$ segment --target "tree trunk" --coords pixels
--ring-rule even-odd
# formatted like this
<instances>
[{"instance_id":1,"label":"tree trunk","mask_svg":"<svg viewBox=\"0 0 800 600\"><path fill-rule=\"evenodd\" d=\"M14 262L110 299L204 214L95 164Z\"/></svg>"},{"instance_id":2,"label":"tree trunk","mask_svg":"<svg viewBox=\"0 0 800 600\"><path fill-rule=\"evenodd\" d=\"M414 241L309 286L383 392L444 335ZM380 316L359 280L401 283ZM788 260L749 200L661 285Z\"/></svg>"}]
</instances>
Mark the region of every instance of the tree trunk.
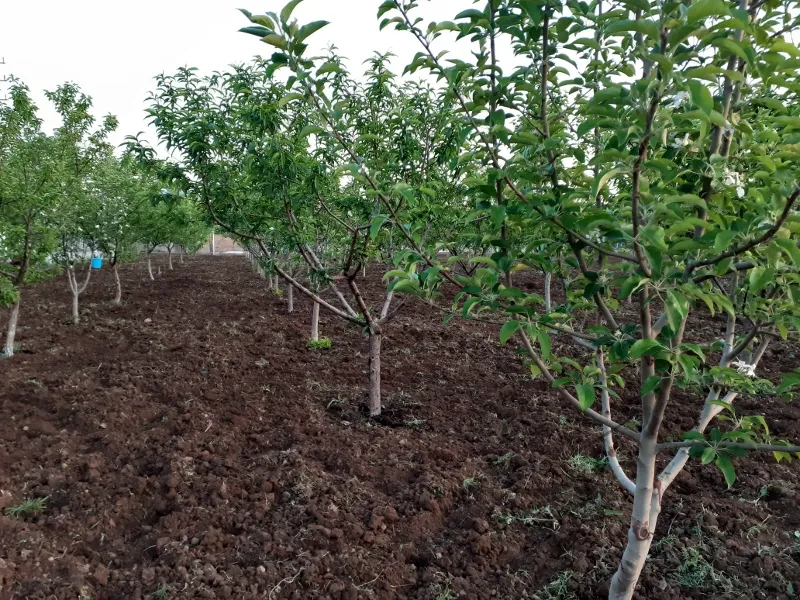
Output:
<instances>
[{"instance_id":1,"label":"tree trunk","mask_svg":"<svg viewBox=\"0 0 800 600\"><path fill-rule=\"evenodd\" d=\"M287 284L287 310L289 314L293 313L294 309L293 288L292 284Z\"/></svg>"},{"instance_id":2,"label":"tree trunk","mask_svg":"<svg viewBox=\"0 0 800 600\"><path fill-rule=\"evenodd\" d=\"M151 258L151 254L149 253L148 252L147 259L147 266L150 280L155 280L152 268Z\"/></svg>"},{"instance_id":3,"label":"tree trunk","mask_svg":"<svg viewBox=\"0 0 800 600\"><path fill-rule=\"evenodd\" d=\"M378 332L371 332L369 339L370 343L369 358L369 375L370 379L369 388L369 405L370 417L375 417L381 415L381 377L380 356L381 350L382 334Z\"/></svg>"},{"instance_id":4,"label":"tree trunk","mask_svg":"<svg viewBox=\"0 0 800 600\"><path fill-rule=\"evenodd\" d=\"M551 287L552 273L546 271L544 281L544 289L545 311L547 315L551 312L552 305L551 292Z\"/></svg>"},{"instance_id":5,"label":"tree trunk","mask_svg":"<svg viewBox=\"0 0 800 600\"><path fill-rule=\"evenodd\" d=\"M121 303L121 299L122 291L121 282L118 270L118 264L114 264L113 271L115 279L116 287L116 294L114 299L112 303L118 305Z\"/></svg>"},{"instance_id":6,"label":"tree trunk","mask_svg":"<svg viewBox=\"0 0 800 600\"><path fill-rule=\"evenodd\" d=\"M311 340L315 342L319 340L319 320L320 306L318 302L314 302L312 312L311 335Z\"/></svg>"},{"instance_id":7,"label":"tree trunk","mask_svg":"<svg viewBox=\"0 0 800 600\"><path fill-rule=\"evenodd\" d=\"M72 293L72 316L73 324L77 326L80 322L79 305L79 292L73 288Z\"/></svg>"},{"instance_id":8,"label":"tree trunk","mask_svg":"<svg viewBox=\"0 0 800 600\"><path fill-rule=\"evenodd\" d=\"M633 596L635 588L647 558L652 543L657 521L661 508L660 483L654 487L656 466L656 451L657 435L644 435L644 431L640 441L633 509L627 544L617 571L613 577L609 593L609 600L630 600Z\"/></svg>"},{"instance_id":9,"label":"tree trunk","mask_svg":"<svg viewBox=\"0 0 800 600\"><path fill-rule=\"evenodd\" d=\"M11 308L9 316L5 348L5 357L11 357L14 355L14 348L16 332L21 302L21 295L18 295L17 300Z\"/></svg>"},{"instance_id":10,"label":"tree trunk","mask_svg":"<svg viewBox=\"0 0 800 600\"><path fill-rule=\"evenodd\" d=\"M184 251L182 247L181 250L179 254L179 258L180 264L184 264Z\"/></svg>"},{"instance_id":11,"label":"tree trunk","mask_svg":"<svg viewBox=\"0 0 800 600\"><path fill-rule=\"evenodd\" d=\"M172 250L169 246L168 249L168 266L169 270L173 270L172 254Z\"/></svg>"}]
</instances>

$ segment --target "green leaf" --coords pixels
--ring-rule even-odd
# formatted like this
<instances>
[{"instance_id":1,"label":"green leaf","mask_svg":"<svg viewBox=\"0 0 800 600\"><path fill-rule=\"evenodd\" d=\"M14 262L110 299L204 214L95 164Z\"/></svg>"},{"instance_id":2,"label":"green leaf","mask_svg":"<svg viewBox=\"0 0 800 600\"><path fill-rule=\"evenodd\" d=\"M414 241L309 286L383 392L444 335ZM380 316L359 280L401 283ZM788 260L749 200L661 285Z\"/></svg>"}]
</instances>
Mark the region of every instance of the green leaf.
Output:
<instances>
[{"instance_id":1,"label":"green leaf","mask_svg":"<svg viewBox=\"0 0 800 600\"><path fill-rule=\"evenodd\" d=\"M281 36L275 33L271 33L263 37L262 41L266 43L281 49L286 49L287 45L286 40Z\"/></svg>"},{"instance_id":2,"label":"green leaf","mask_svg":"<svg viewBox=\"0 0 800 600\"><path fill-rule=\"evenodd\" d=\"M391 279L395 277L406 277L407 275L406 271L399 269L395 269L389 271L384 274L383 279L385 282L387 279Z\"/></svg>"},{"instance_id":3,"label":"green leaf","mask_svg":"<svg viewBox=\"0 0 800 600\"><path fill-rule=\"evenodd\" d=\"M577 129L577 135L579 138L582 137L597 126L598 122L598 119L588 119L582 122L581 122Z\"/></svg>"},{"instance_id":4,"label":"green leaf","mask_svg":"<svg viewBox=\"0 0 800 600\"><path fill-rule=\"evenodd\" d=\"M640 33L654 40L658 40L660 36L659 26L655 22L644 19L631 20L627 19L613 20L609 24L605 29L606 35L613 35L617 33L629 32L631 31Z\"/></svg>"},{"instance_id":5,"label":"green leaf","mask_svg":"<svg viewBox=\"0 0 800 600\"><path fill-rule=\"evenodd\" d=\"M756 267L751 270L749 278L749 291L754 294L759 292L767 286L774 278L774 269L762 267Z\"/></svg>"},{"instance_id":6,"label":"green leaf","mask_svg":"<svg viewBox=\"0 0 800 600\"><path fill-rule=\"evenodd\" d=\"M720 232L715 236L714 243L714 251L717 253L721 253L728 249L730 242L737 236L737 232L730 230L725 230Z\"/></svg>"},{"instance_id":7,"label":"green leaf","mask_svg":"<svg viewBox=\"0 0 800 600\"><path fill-rule=\"evenodd\" d=\"M298 31L294 39L297 42L301 42L317 31L326 26L330 22L321 20L319 21L315 21L302 26Z\"/></svg>"},{"instance_id":8,"label":"green leaf","mask_svg":"<svg viewBox=\"0 0 800 600\"><path fill-rule=\"evenodd\" d=\"M339 73L344 71L336 62L330 61L322 65L317 71L317 75L320 76L329 73Z\"/></svg>"},{"instance_id":9,"label":"green leaf","mask_svg":"<svg viewBox=\"0 0 800 600\"><path fill-rule=\"evenodd\" d=\"M676 290L669 291L664 305L670 326L673 332L677 332L681 324L688 314L688 303L683 295Z\"/></svg>"},{"instance_id":10,"label":"green leaf","mask_svg":"<svg viewBox=\"0 0 800 600\"><path fill-rule=\"evenodd\" d=\"M639 339L631 347L629 351L629 358L634 359L634 360L646 355L653 355L658 352L665 349L659 342L653 339Z\"/></svg>"},{"instance_id":11,"label":"green leaf","mask_svg":"<svg viewBox=\"0 0 800 600\"><path fill-rule=\"evenodd\" d=\"M396 6L393 0L387 0L382 3L379 7L377 15L378 20L382 16L389 11L394 9Z\"/></svg>"},{"instance_id":12,"label":"green leaf","mask_svg":"<svg viewBox=\"0 0 800 600\"><path fill-rule=\"evenodd\" d=\"M723 473L728 489L732 486L736 479L736 476L733 465L730 459L727 455L721 453L717 455L715 464Z\"/></svg>"},{"instance_id":13,"label":"green leaf","mask_svg":"<svg viewBox=\"0 0 800 600\"><path fill-rule=\"evenodd\" d=\"M589 383L585 383L581 384L577 384L576 387L577 397L581 408L584 412L591 407L595 400L594 386Z\"/></svg>"},{"instance_id":14,"label":"green leaf","mask_svg":"<svg viewBox=\"0 0 800 600\"><path fill-rule=\"evenodd\" d=\"M286 95L278 101L277 105L281 108L290 102L294 100L299 100L304 98L304 95L300 93L295 92Z\"/></svg>"},{"instance_id":15,"label":"green leaf","mask_svg":"<svg viewBox=\"0 0 800 600\"><path fill-rule=\"evenodd\" d=\"M280 13L280 18L283 23L288 23L288 20L291 16L294 10L303 0L290 0L283 8Z\"/></svg>"},{"instance_id":16,"label":"green leaf","mask_svg":"<svg viewBox=\"0 0 800 600\"><path fill-rule=\"evenodd\" d=\"M467 9L457 14L455 17L456 20L469 18L470 19L476 19L485 18L486 14L481 11L474 9Z\"/></svg>"},{"instance_id":17,"label":"green leaf","mask_svg":"<svg viewBox=\"0 0 800 600\"><path fill-rule=\"evenodd\" d=\"M622 169L616 168L602 173L598 173L592 186L592 200L596 199L599 193L611 178L624 171Z\"/></svg>"},{"instance_id":18,"label":"green leaf","mask_svg":"<svg viewBox=\"0 0 800 600\"><path fill-rule=\"evenodd\" d=\"M505 344L520 328L522 324L521 322L515 320L511 320L504 323L500 330L499 337L501 344Z\"/></svg>"},{"instance_id":19,"label":"green leaf","mask_svg":"<svg viewBox=\"0 0 800 600\"><path fill-rule=\"evenodd\" d=\"M709 90L701 81L695 80L690 80L688 83L690 88L691 98L692 102L706 114L710 115L714 105L713 99Z\"/></svg>"},{"instance_id":20,"label":"green leaf","mask_svg":"<svg viewBox=\"0 0 800 600\"><path fill-rule=\"evenodd\" d=\"M717 455L716 449L712 447L708 447L703 450L701 457L701 463L704 465L711 463Z\"/></svg>"},{"instance_id":21,"label":"green leaf","mask_svg":"<svg viewBox=\"0 0 800 600\"><path fill-rule=\"evenodd\" d=\"M239 28L239 32L245 33L256 36L262 38L275 32L265 27L261 26L248 26L240 29Z\"/></svg>"},{"instance_id":22,"label":"green leaf","mask_svg":"<svg viewBox=\"0 0 800 600\"><path fill-rule=\"evenodd\" d=\"M549 335L546 330L542 328L538 333L538 340L541 353L544 359L547 360L551 357L551 339Z\"/></svg>"},{"instance_id":23,"label":"green leaf","mask_svg":"<svg viewBox=\"0 0 800 600\"><path fill-rule=\"evenodd\" d=\"M642 384L640 395L643 397L655 391L658 387L661 381L661 377L657 376L651 376L647 378L647 379L643 385Z\"/></svg>"},{"instance_id":24,"label":"green leaf","mask_svg":"<svg viewBox=\"0 0 800 600\"><path fill-rule=\"evenodd\" d=\"M790 239L776 239L775 242L791 259L795 267L800 267L800 250L794 240Z\"/></svg>"},{"instance_id":25,"label":"green leaf","mask_svg":"<svg viewBox=\"0 0 800 600\"><path fill-rule=\"evenodd\" d=\"M637 275L629 277L621 284L619 294L620 299L627 298L642 286L650 280Z\"/></svg>"},{"instance_id":26,"label":"green leaf","mask_svg":"<svg viewBox=\"0 0 800 600\"><path fill-rule=\"evenodd\" d=\"M318 134L324 132L324 129L316 125L309 124L302 129L300 133L300 137L306 137L313 134Z\"/></svg>"},{"instance_id":27,"label":"green leaf","mask_svg":"<svg viewBox=\"0 0 800 600\"><path fill-rule=\"evenodd\" d=\"M370 227L370 238L374 240L377 236L382 226L388 217L387 215L377 214L372 219Z\"/></svg>"},{"instance_id":28,"label":"green leaf","mask_svg":"<svg viewBox=\"0 0 800 600\"><path fill-rule=\"evenodd\" d=\"M730 403L719 400L709 400L706 404L719 406L733 414L735 414L733 407Z\"/></svg>"},{"instance_id":29,"label":"green leaf","mask_svg":"<svg viewBox=\"0 0 800 600\"><path fill-rule=\"evenodd\" d=\"M701 433L697 431L689 431L682 434L681 437L683 440L692 441L701 441L705 440L705 436Z\"/></svg>"},{"instance_id":30,"label":"green leaf","mask_svg":"<svg viewBox=\"0 0 800 600\"><path fill-rule=\"evenodd\" d=\"M690 6L687 13L687 23L691 24L711 16L726 16L730 14L728 4L722 0L700 0Z\"/></svg>"},{"instance_id":31,"label":"green leaf","mask_svg":"<svg viewBox=\"0 0 800 600\"><path fill-rule=\"evenodd\" d=\"M529 367L531 372L532 377L535 378L539 376L542 372L540 368L534 363L530 363Z\"/></svg>"}]
</instances>

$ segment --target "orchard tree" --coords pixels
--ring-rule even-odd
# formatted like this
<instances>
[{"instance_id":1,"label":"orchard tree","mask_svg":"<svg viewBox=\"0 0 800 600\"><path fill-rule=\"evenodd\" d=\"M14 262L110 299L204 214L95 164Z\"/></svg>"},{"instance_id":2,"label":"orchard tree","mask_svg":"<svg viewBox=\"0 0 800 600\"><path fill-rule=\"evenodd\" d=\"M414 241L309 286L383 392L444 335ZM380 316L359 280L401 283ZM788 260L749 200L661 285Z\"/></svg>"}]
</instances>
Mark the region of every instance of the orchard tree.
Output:
<instances>
[{"instance_id":1,"label":"orchard tree","mask_svg":"<svg viewBox=\"0 0 800 600\"><path fill-rule=\"evenodd\" d=\"M112 304L121 304L122 294L122 285L119 272L119 266L121 262L135 253L135 245L138 241L135 223L137 214L143 204L150 201L142 174L137 171L132 159L128 157L121 160L110 154L97 164L86 186L85 201L77 218L80 238L84 240L89 247L97 251L109 261L115 278L116 292Z\"/></svg>"},{"instance_id":2,"label":"orchard tree","mask_svg":"<svg viewBox=\"0 0 800 600\"><path fill-rule=\"evenodd\" d=\"M28 87L14 79L9 93L10 101L6 104L0 104L0 305L10 308L3 354L8 357L13 356L15 349L15 339L22 298L22 285L53 274L47 262L49 256L56 246L55 216L63 199L62 176L63 166L59 159L56 140L42 132L38 109L31 99Z\"/></svg>"},{"instance_id":3,"label":"orchard tree","mask_svg":"<svg viewBox=\"0 0 800 600\"><path fill-rule=\"evenodd\" d=\"M56 150L56 157L61 167L62 179L61 204L53 216L59 237L59 246L54 258L66 270L69 287L72 295L72 320L75 325L80 323L79 299L89 283L93 269L88 264L84 280L80 282L75 270L75 262L85 259L87 248L93 255L98 249L95 236L87 237L82 234L81 222L85 215L96 210L97 196L93 196L88 184L99 164L108 157L111 147L107 141L108 135L117 128L117 118L111 115L106 116L97 128L93 130L96 118L91 114L92 99L81 91L76 84L67 83L45 93L62 117L62 124L53 134Z\"/></svg>"},{"instance_id":4,"label":"orchard tree","mask_svg":"<svg viewBox=\"0 0 800 600\"><path fill-rule=\"evenodd\" d=\"M406 71L431 73L455 100L467 131L457 160L472 171L465 181L471 205L487 217L482 222L495 253L466 259L481 265L469 276L458 275L435 258L436 243L409 234L423 226L413 211L397 210L384 186L394 178L394 165L364 161L355 147L358 129L325 91L324 82L340 66L305 58L307 37L327 24L319 20L302 26L290 18L299 1L291 1L279 14L251 15L247 31L276 48L271 68L290 67L294 89L283 102L306 101L323 119L316 125L351 157L353 176L369 186L410 246L404 269L392 270L392 288L431 297L423 283L448 281L461 287L459 306L463 315L506 315L499 340L520 339L533 374L552 385L566 406L601 428L611 471L633 502L627 542L608 594L614 600L631 598L650 549L667 490L692 457L719 467L729 487L735 480L734 460L752 452L772 452L778 461L800 456L800 447L772 437L763 416L740 414L733 403L740 394L790 394L800 374L789 374L781 385L755 376L767 346L776 338L797 340L800 317L800 221L796 209L800 195L799 49L793 44L798 2L701 0L656 3L649 0L623 0L612 4L549 0L490 0L464 10L451 21L431 24L417 16L418 0L386 0L378 10L382 29L391 26L416 39L421 49ZM542 298L514 287L510 276L521 264L561 270L570 283L569 299L557 312L542 310ZM677 386L705 398L695 426L678 441L664 440L660 432ZM631 430L612 419L613 387L627 384L640 392L640 430ZM701 310L725 321L724 339L698 339L687 325ZM636 444L635 473L628 473L615 454L614 434ZM449 58L447 48L458 48L446 35L470 42L471 59ZM413 181L403 192L419 201L427 199L421 184ZM633 295L639 308L634 318L620 304ZM673 453L666 467L658 469L656 459L660 453ZM565 340L557 353L550 339L556 334ZM597 315L587 327L586 308Z\"/></svg>"},{"instance_id":5,"label":"orchard tree","mask_svg":"<svg viewBox=\"0 0 800 600\"><path fill-rule=\"evenodd\" d=\"M208 77L199 77L193 69L183 69L174 75L160 77L149 111L160 138L172 153L186 190L201 200L214 221L243 243L266 271L274 271L290 285L339 317L364 329L370 339L370 413L376 417L381 411L380 358L383 329L400 307L392 307L393 291L389 289L377 308L369 305L362 293L359 279L365 277L367 263L383 254L382 246L393 238L381 233L391 225L392 213L387 213L345 148L320 125L328 114L316 111L310 120L307 108L283 83L273 79L273 67L260 62ZM407 181L423 181L443 157L442 148L452 137L437 138L416 123L426 120L448 121L449 106L429 98L431 91L396 87L380 56L372 63L366 88L352 82L334 56L327 59L329 79L319 82L339 105L337 119L362 114L351 124L358 130L358 152L376 164L392 163L397 179L386 192L397 206L415 201ZM303 260L309 272L308 286L285 267L290 253ZM418 231L405 230L403 243L426 235L424 226ZM404 135L386 135L386 128L404 131ZM426 188L427 195L436 196L434 188ZM332 294L335 300L329 302L322 294Z\"/></svg>"}]
</instances>

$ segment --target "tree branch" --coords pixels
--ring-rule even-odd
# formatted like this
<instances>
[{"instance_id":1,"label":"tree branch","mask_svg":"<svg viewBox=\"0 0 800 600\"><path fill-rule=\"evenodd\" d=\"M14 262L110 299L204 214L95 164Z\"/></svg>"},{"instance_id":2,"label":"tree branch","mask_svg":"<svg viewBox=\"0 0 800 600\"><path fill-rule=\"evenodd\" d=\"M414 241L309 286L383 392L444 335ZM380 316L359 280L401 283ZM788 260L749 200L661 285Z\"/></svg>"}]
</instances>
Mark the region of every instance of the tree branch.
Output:
<instances>
[{"instance_id":1,"label":"tree branch","mask_svg":"<svg viewBox=\"0 0 800 600\"><path fill-rule=\"evenodd\" d=\"M759 245L768 240L777 233L790 214L793 206L800 196L800 184L798 184L794 191L787 200L784 208L781 214L774 224L761 236L725 252L713 258L693 262L688 265L686 271L687 276L699 267L711 266L729 258L737 256Z\"/></svg>"},{"instance_id":2,"label":"tree branch","mask_svg":"<svg viewBox=\"0 0 800 600\"><path fill-rule=\"evenodd\" d=\"M612 429L606 425L603 425L603 433L606 455L608 459L610 467L617 480L625 490L631 494L635 494L635 484L625 472L619 462L614 446ZM602 348L597 348L596 353L597 363L600 370L602 416L611 421L610 404L610 395L608 389L608 382L603 352Z\"/></svg>"},{"instance_id":3,"label":"tree branch","mask_svg":"<svg viewBox=\"0 0 800 600\"><path fill-rule=\"evenodd\" d=\"M710 447L724 449L731 448L755 451L787 452L800 454L800 446L776 444L737 442L707 442L698 440L693 441L667 442L657 444L656 451L662 451L676 449L689 449L697 447Z\"/></svg>"},{"instance_id":4,"label":"tree branch","mask_svg":"<svg viewBox=\"0 0 800 600\"><path fill-rule=\"evenodd\" d=\"M581 414L599 424L608 426L611 430L638 443L639 441L639 434L612 420L590 409L584 411L581 407L580 402L570 393L563 387L554 388L558 394L571 405L579 410ZM520 333L531 358L540 370L546 381L551 384L555 379L552 375L547 367L535 351L529 337L525 331L520 328Z\"/></svg>"}]
</instances>

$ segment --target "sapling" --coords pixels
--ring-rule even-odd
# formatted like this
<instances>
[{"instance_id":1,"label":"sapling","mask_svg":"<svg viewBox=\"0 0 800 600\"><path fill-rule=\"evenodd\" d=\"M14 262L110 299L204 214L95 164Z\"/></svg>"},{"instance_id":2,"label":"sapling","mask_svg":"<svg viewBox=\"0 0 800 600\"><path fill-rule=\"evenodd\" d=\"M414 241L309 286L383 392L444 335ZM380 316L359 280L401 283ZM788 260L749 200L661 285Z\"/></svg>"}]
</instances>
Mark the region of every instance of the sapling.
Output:
<instances>
[{"instance_id":1,"label":"sapling","mask_svg":"<svg viewBox=\"0 0 800 600\"><path fill-rule=\"evenodd\" d=\"M735 483L733 459L753 451L772 452L779 461L800 456L800 447L772 437L763 416L737 414L733 403L740 394L789 393L800 377L793 374L780 386L756 378L758 365L774 338L797 339L800 255L796 235L799 231L800 163L794 150L797 105L791 90L800 83L794 57L800 53L789 36L798 21L780 25L778 3L699 1L690 3L625 2L606 16L601 4L488 0L481 8L468 8L452 22L425 24L414 16L417 1L389 0L379 8L384 24L412 34L422 49L408 69L426 69L444 80L469 118L473 143L483 147L483 155L468 147L462 159L477 160L482 171L470 187L477 202L497 201L494 184L502 179L504 209L495 229L546 225L556 243L548 245L550 258L568 254L585 299L593 305L594 323L583 325L584 303L569 302L560 313L541 313L536 298L507 284L508 270L534 260L527 248L510 245L484 263L474 276L461 278L463 315L503 311L510 317L500 331L501 341L520 339L533 374L551 384L565 403L602 428L609 468L633 502L627 543L608 595L614 600L631 598L650 549L666 493L691 456L719 467L729 487ZM694 428L677 441L663 440L661 430L676 385L706 398ZM628 364L639 370L641 429L636 432L612 420L611 403ZM447 62L433 45L450 30L477 43L476 60ZM496 84L487 89L483 66L499 64L497 46L504 42L530 63L498 73ZM726 323L723 339L698 339L690 319L701 307ZM636 471L630 476L617 457L613 435L624 437L636 447ZM578 354L557 355L550 340L554 334L578 346ZM621 300L635 296L639 314L632 320L619 310ZM658 469L658 454L674 453L665 468ZM573 70L596 59L577 79ZM595 135L592 145L583 142L588 132ZM602 411L592 410L599 394Z\"/></svg>"}]
</instances>

